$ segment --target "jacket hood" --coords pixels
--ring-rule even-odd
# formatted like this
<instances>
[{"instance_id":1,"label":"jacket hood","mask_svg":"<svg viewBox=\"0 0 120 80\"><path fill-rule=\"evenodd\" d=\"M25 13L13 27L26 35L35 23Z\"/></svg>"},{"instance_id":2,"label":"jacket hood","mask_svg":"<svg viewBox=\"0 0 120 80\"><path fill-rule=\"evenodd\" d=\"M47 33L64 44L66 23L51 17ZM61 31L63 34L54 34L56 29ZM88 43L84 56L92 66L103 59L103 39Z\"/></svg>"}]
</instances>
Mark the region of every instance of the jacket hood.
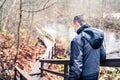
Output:
<instances>
[{"instance_id":1,"label":"jacket hood","mask_svg":"<svg viewBox=\"0 0 120 80\"><path fill-rule=\"evenodd\" d=\"M88 28L84 29L82 33L84 38L89 42L92 47L92 48L97 49L102 45L104 39L104 35L103 31L99 29L93 28L89 27L91 28Z\"/></svg>"}]
</instances>

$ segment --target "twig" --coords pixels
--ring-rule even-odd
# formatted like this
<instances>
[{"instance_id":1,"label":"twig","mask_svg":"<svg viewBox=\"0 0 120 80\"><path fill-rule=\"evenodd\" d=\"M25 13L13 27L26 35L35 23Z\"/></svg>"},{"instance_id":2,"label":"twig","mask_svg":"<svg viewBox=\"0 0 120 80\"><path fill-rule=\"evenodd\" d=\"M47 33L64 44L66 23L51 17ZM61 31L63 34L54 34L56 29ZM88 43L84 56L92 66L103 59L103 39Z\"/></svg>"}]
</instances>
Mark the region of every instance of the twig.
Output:
<instances>
[{"instance_id":1,"label":"twig","mask_svg":"<svg viewBox=\"0 0 120 80\"><path fill-rule=\"evenodd\" d=\"M3 7L6 1L7 0L4 0L4 1L0 7L0 9Z\"/></svg>"},{"instance_id":2,"label":"twig","mask_svg":"<svg viewBox=\"0 0 120 80\"><path fill-rule=\"evenodd\" d=\"M48 1L44 4L43 8L47 7L46 6L50 0L46 0Z\"/></svg>"},{"instance_id":3,"label":"twig","mask_svg":"<svg viewBox=\"0 0 120 80\"><path fill-rule=\"evenodd\" d=\"M22 11L32 13L39 12L49 8L55 4L57 3L55 2L53 3L52 4L42 8L42 9L37 10L33 11L22 10Z\"/></svg>"}]
</instances>

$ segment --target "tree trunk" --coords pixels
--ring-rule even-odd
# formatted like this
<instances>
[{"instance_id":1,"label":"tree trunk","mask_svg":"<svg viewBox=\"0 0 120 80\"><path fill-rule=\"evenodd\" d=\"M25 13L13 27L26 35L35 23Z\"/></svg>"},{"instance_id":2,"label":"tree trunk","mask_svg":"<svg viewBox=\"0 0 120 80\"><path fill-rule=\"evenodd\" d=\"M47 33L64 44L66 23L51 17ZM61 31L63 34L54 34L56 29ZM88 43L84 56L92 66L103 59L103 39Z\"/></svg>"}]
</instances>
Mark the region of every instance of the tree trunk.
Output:
<instances>
[{"instance_id":1,"label":"tree trunk","mask_svg":"<svg viewBox=\"0 0 120 80\"><path fill-rule=\"evenodd\" d=\"M32 26L34 19L33 21L34 17L34 13L30 13L33 15L31 15L30 26L28 33L27 43L29 46L29 41L31 36ZM33 11L33 6L32 9Z\"/></svg>"},{"instance_id":2,"label":"tree trunk","mask_svg":"<svg viewBox=\"0 0 120 80\"><path fill-rule=\"evenodd\" d=\"M18 54L19 56L19 52L20 40L20 30L22 18L22 0L20 0L20 7L19 18L19 22L17 30L17 50L14 61L14 64L16 64L17 58Z\"/></svg>"}]
</instances>

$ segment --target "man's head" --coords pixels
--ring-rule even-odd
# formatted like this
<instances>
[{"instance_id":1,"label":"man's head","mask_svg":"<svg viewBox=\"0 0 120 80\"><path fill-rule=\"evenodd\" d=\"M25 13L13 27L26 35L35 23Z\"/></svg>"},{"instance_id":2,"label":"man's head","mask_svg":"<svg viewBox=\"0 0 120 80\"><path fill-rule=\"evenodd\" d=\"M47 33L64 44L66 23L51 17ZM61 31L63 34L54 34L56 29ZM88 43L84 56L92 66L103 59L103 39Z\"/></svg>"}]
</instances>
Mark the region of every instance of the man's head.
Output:
<instances>
[{"instance_id":1,"label":"man's head","mask_svg":"<svg viewBox=\"0 0 120 80\"><path fill-rule=\"evenodd\" d=\"M77 15L79 16L75 16L73 22L75 31L77 31L82 25L86 24L86 22L83 17L83 15Z\"/></svg>"}]
</instances>

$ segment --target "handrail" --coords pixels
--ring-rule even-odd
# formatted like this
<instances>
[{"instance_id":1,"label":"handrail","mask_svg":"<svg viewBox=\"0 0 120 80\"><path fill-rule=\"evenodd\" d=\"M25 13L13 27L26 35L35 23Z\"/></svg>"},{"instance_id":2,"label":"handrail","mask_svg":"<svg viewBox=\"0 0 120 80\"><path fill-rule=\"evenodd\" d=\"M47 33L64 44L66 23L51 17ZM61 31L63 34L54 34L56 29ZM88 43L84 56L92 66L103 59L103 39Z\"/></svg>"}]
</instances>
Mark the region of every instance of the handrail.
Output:
<instances>
[{"instance_id":1,"label":"handrail","mask_svg":"<svg viewBox=\"0 0 120 80\"><path fill-rule=\"evenodd\" d=\"M15 75L17 74L17 70L20 74L20 80L34 80L31 76L21 69L19 67L15 66ZM15 80L17 80L16 76L15 76Z\"/></svg>"},{"instance_id":2,"label":"handrail","mask_svg":"<svg viewBox=\"0 0 120 80\"><path fill-rule=\"evenodd\" d=\"M55 59L57 60L49 59L47 60L40 60L41 64L40 71L41 69L41 73L37 73L32 75L33 74L29 74L31 75L24 73L24 71L15 66L16 73L18 71L20 74L20 80L36 80L31 78L33 77L31 76L36 75L41 75L42 78L44 70L46 72L47 72L60 76L64 77L64 80L67 80L68 74L68 70L69 60L61 60ZM120 59L108 59L100 63L100 66L107 67L120 67ZM64 64L64 72L57 72L49 69L45 69L44 67L44 63L58 64ZM17 80L16 78L15 80Z\"/></svg>"},{"instance_id":3,"label":"handrail","mask_svg":"<svg viewBox=\"0 0 120 80\"><path fill-rule=\"evenodd\" d=\"M69 60L53 60L50 59L46 60L40 60L41 64L42 64L40 69L41 71L41 78L43 75L43 71L44 71L57 75L64 77L64 80L67 80L68 74L68 70ZM57 72L47 69L45 69L43 68L44 64L45 63L58 64L64 64L64 73ZM99 66L110 67L120 67L120 59L107 59L99 64L101 65Z\"/></svg>"},{"instance_id":4,"label":"handrail","mask_svg":"<svg viewBox=\"0 0 120 80\"><path fill-rule=\"evenodd\" d=\"M35 75L40 75L40 73L29 74L27 73L23 70L16 66L15 67L15 73L14 80L18 80L16 74L17 76L17 72L19 72L20 75L19 80L38 80L34 77L35 78L31 77Z\"/></svg>"},{"instance_id":5,"label":"handrail","mask_svg":"<svg viewBox=\"0 0 120 80\"><path fill-rule=\"evenodd\" d=\"M107 59L99 64L101 65L99 66L110 67L120 67L120 59Z\"/></svg>"}]
</instances>

